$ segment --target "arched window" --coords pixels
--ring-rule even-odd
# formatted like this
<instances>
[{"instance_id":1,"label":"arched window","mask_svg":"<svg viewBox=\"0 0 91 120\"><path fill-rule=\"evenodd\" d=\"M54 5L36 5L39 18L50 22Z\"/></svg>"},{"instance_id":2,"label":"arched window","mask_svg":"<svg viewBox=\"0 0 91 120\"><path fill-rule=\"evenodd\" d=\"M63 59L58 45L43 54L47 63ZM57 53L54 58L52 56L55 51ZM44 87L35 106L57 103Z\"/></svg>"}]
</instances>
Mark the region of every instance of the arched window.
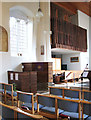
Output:
<instances>
[{"instance_id":1,"label":"arched window","mask_svg":"<svg viewBox=\"0 0 91 120\"><path fill-rule=\"evenodd\" d=\"M29 50L28 47L29 49L29 45L30 43L30 48L32 43L33 26L33 22L32 20L30 21L26 15L20 11L14 11L16 10L10 12L10 46L11 56L23 56L27 54Z\"/></svg>"}]
</instances>

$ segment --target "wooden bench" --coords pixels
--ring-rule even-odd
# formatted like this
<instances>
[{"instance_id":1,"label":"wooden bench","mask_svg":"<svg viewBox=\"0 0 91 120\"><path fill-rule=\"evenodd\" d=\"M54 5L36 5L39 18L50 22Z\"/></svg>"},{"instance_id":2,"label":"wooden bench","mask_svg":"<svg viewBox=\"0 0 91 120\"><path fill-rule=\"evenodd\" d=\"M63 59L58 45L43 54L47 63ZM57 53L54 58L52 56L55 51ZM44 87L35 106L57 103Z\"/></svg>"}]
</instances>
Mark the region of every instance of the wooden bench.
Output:
<instances>
[{"instance_id":1,"label":"wooden bench","mask_svg":"<svg viewBox=\"0 0 91 120\"><path fill-rule=\"evenodd\" d=\"M79 120L80 120L81 116L81 107L80 100L64 99L66 98L57 97L57 106L56 104L57 108L57 118L62 117L64 115L65 116L69 116L67 117L73 120L76 120L74 119ZM64 110L63 111L61 114L59 114L58 109Z\"/></svg>"},{"instance_id":2,"label":"wooden bench","mask_svg":"<svg viewBox=\"0 0 91 120\"><path fill-rule=\"evenodd\" d=\"M12 103L12 105L14 105L13 96L13 85L11 84L4 84L5 88L5 103L6 103L8 98L11 99Z\"/></svg>"},{"instance_id":3,"label":"wooden bench","mask_svg":"<svg viewBox=\"0 0 91 120\"><path fill-rule=\"evenodd\" d=\"M4 83L0 83L0 94L2 95L4 92Z\"/></svg>"},{"instance_id":4,"label":"wooden bench","mask_svg":"<svg viewBox=\"0 0 91 120\"><path fill-rule=\"evenodd\" d=\"M2 102L3 97L2 99L3 96L5 101L5 91L4 86L5 88L4 83L0 83L0 99Z\"/></svg>"},{"instance_id":5,"label":"wooden bench","mask_svg":"<svg viewBox=\"0 0 91 120\"><path fill-rule=\"evenodd\" d=\"M82 100L86 100L91 101L91 91L87 90L82 90Z\"/></svg>"},{"instance_id":6,"label":"wooden bench","mask_svg":"<svg viewBox=\"0 0 91 120\"><path fill-rule=\"evenodd\" d=\"M7 83L0 83L0 85L2 88L1 88L1 92L0 92L4 96L4 101L6 103L7 102L7 99L12 101L12 105L14 105L14 99L17 97L17 93L13 91L13 84L7 84ZM8 98L9 98L9 99Z\"/></svg>"},{"instance_id":7,"label":"wooden bench","mask_svg":"<svg viewBox=\"0 0 91 120\"><path fill-rule=\"evenodd\" d=\"M14 104L14 98L15 100L17 96L17 92L14 92L13 89L13 84L5 84L7 83L4 84L5 88L5 104L7 100L8 97L10 101L11 98L12 104L13 106Z\"/></svg>"},{"instance_id":8,"label":"wooden bench","mask_svg":"<svg viewBox=\"0 0 91 120\"><path fill-rule=\"evenodd\" d=\"M27 112L34 114L34 100L33 93L29 93L20 91L17 91L17 107L18 107ZM21 105L21 103L22 103L22 104Z\"/></svg>"},{"instance_id":9,"label":"wooden bench","mask_svg":"<svg viewBox=\"0 0 91 120\"><path fill-rule=\"evenodd\" d=\"M43 120L43 118L44 117L40 115L36 115L28 113L23 111L17 107L13 106L9 106L5 104L4 105L1 101L0 104L0 105L2 109L2 112L1 117L6 120L6 119L10 119L13 118L11 119L15 120L19 119L17 120L24 118L28 119L29 120L33 119L32 120L38 119L36 120L38 120L42 119Z\"/></svg>"},{"instance_id":10,"label":"wooden bench","mask_svg":"<svg viewBox=\"0 0 91 120\"><path fill-rule=\"evenodd\" d=\"M82 107L82 120L84 120L84 114L88 116L87 117L85 120L91 120L91 101L87 101L83 100L81 101Z\"/></svg>"},{"instance_id":11,"label":"wooden bench","mask_svg":"<svg viewBox=\"0 0 91 120\"><path fill-rule=\"evenodd\" d=\"M64 98L75 99L79 99L80 101L81 97L81 90L75 89L70 89L61 87L57 87L49 86L49 94L51 94Z\"/></svg>"},{"instance_id":12,"label":"wooden bench","mask_svg":"<svg viewBox=\"0 0 91 120\"><path fill-rule=\"evenodd\" d=\"M21 108L22 110L33 114L36 112L37 112L37 102L34 101L34 94L33 93L29 93L20 91L17 91L17 107ZM39 108L42 108L44 106L40 105Z\"/></svg>"},{"instance_id":13,"label":"wooden bench","mask_svg":"<svg viewBox=\"0 0 91 120\"><path fill-rule=\"evenodd\" d=\"M50 95L37 94L37 110L38 114L45 116L49 118L56 119L58 119L63 116L60 115L64 115L70 117L72 119L77 119L79 120L81 117L81 107L80 100L75 100L64 98L63 98L53 95L50 94ZM44 107L40 109L39 108L39 104L45 105L44 106Z\"/></svg>"},{"instance_id":14,"label":"wooden bench","mask_svg":"<svg viewBox=\"0 0 91 120\"><path fill-rule=\"evenodd\" d=\"M49 118L56 119L57 117L57 105L56 107L57 103L56 105L57 100L55 96L51 95L53 96L49 95L37 94L37 113L44 116ZM43 107L40 109L39 110L39 106L40 104L44 106L45 107ZM64 112L60 110L59 112L62 113L60 112Z\"/></svg>"}]
</instances>

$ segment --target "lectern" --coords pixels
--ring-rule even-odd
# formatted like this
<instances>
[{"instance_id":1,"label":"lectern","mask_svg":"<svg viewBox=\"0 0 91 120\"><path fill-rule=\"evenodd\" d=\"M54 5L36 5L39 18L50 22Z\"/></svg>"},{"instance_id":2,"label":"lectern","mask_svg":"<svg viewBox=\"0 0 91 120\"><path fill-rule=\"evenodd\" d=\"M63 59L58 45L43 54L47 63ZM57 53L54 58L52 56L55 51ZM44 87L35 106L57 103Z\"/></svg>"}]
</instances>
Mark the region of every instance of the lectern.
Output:
<instances>
[{"instance_id":1,"label":"lectern","mask_svg":"<svg viewBox=\"0 0 91 120\"><path fill-rule=\"evenodd\" d=\"M91 90L91 70L84 70L82 74L81 75L81 80L83 80L83 78L89 79L89 90Z\"/></svg>"}]
</instances>

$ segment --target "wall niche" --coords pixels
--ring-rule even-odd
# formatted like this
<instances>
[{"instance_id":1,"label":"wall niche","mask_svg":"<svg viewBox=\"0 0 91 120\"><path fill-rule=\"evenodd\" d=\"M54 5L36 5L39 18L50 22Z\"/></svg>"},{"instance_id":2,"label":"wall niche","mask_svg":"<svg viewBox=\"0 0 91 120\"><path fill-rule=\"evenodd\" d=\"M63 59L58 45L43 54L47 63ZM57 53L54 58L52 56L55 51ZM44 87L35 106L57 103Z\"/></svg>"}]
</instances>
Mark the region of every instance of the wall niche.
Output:
<instances>
[{"instance_id":1,"label":"wall niche","mask_svg":"<svg viewBox=\"0 0 91 120\"><path fill-rule=\"evenodd\" d=\"M3 52L8 52L8 34L5 28L1 26L0 27L0 51Z\"/></svg>"}]
</instances>

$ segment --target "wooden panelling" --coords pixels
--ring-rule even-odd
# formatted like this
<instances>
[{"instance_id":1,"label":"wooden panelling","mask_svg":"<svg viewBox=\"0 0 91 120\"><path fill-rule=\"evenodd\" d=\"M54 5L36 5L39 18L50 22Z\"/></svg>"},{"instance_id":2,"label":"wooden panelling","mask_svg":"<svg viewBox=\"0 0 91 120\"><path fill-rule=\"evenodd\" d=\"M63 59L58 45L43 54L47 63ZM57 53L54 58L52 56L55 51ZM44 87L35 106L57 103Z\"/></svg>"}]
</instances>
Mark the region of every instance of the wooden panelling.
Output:
<instances>
[{"instance_id":1,"label":"wooden panelling","mask_svg":"<svg viewBox=\"0 0 91 120\"><path fill-rule=\"evenodd\" d=\"M20 90L25 92L29 92L36 93L37 91L41 91L49 89L48 88L48 82L53 82L53 76L52 67L52 63L50 62L36 62L34 63L22 63L23 72L8 71L8 82L11 84L15 83L16 85L17 90Z\"/></svg>"},{"instance_id":2,"label":"wooden panelling","mask_svg":"<svg viewBox=\"0 0 91 120\"><path fill-rule=\"evenodd\" d=\"M55 2L55 4L57 4L59 6L64 8L69 11L73 14L76 14L77 12L77 10L79 10L88 15L89 16L91 16L91 13L89 12L90 10L90 6L91 8L90 3L91 2L82 2L84 1L80 2L82 1L78 2L74 2L68 1L70 2Z\"/></svg>"},{"instance_id":3,"label":"wooden panelling","mask_svg":"<svg viewBox=\"0 0 91 120\"><path fill-rule=\"evenodd\" d=\"M70 17L70 13L61 8L53 3L51 3L51 25L52 37L51 35L52 39L51 37L52 41L52 48L61 48L74 50L79 51L86 52L87 50L87 32L86 30L82 28L77 26L77 25L72 24L69 15ZM65 15L67 16L68 14L68 17L65 21L64 17Z\"/></svg>"},{"instance_id":4,"label":"wooden panelling","mask_svg":"<svg viewBox=\"0 0 91 120\"><path fill-rule=\"evenodd\" d=\"M53 82L53 78L52 69L52 62L33 62L31 63L22 63L23 72L24 71L37 71L38 76L37 80L38 78L38 82L42 81L41 82L47 81L45 82Z\"/></svg>"},{"instance_id":5,"label":"wooden panelling","mask_svg":"<svg viewBox=\"0 0 91 120\"><path fill-rule=\"evenodd\" d=\"M37 91L37 72L33 71L35 72L22 72L8 71L8 83L11 84L15 83L16 85L16 89L21 91L28 92L36 93ZM16 81L16 75L18 75L18 79Z\"/></svg>"},{"instance_id":6,"label":"wooden panelling","mask_svg":"<svg viewBox=\"0 0 91 120\"><path fill-rule=\"evenodd\" d=\"M55 2L55 4L71 12L71 14L76 14L77 13L77 9L72 5L70 3L72 2Z\"/></svg>"},{"instance_id":7,"label":"wooden panelling","mask_svg":"<svg viewBox=\"0 0 91 120\"><path fill-rule=\"evenodd\" d=\"M52 66L52 62L33 62L31 63L22 63L22 67L24 72L26 71L30 71L28 72L32 71L36 71L37 73L37 89L38 91L47 90L48 88L48 82L53 82L53 75Z\"/></svg>"},{"instance_id":8,"label":"wooden panelling","mask_svg":"<svg viewBox=\"0 0 91 120\"><path fill-rule=\"evenodd\" d=\"M70 2L68 3L76 9L79 10L88 15L91 16L91 13L89 12L90 8L89 6L90 2Z\"/></svg>"}]
</instances>

